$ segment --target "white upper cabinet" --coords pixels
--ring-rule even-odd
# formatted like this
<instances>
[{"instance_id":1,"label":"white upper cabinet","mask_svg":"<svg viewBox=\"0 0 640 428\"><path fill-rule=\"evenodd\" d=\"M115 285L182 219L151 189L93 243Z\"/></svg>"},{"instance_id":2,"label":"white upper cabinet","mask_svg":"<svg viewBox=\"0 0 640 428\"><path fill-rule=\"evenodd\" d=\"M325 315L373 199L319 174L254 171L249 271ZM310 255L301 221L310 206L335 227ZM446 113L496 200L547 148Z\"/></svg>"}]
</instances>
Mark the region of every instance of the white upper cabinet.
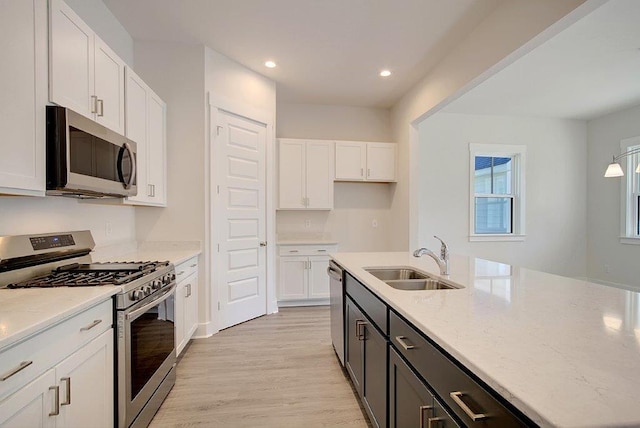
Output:
<instances>
[{"instance_id":1,"label":"white upper cabinet","mask_svg":"<svg viewBox=\"0 0 640 428\"><path fill-rule=\"evenodd\" d=\"M396 169L397 145L393 143L384 143L340 141L336 142L335 181L359 181L392 182L396 180Z\"/></svg>"},{"instance_id":2,"label":"white upper cabinet","mask_svg":"<svg viewBox=\"0 0 640 428\"><path fill-rule=\"evenodd\" d=\"M137 143L137 175L136 179L138 194L127 199L128 203L137 205L166 206L166 105L131 69L126 68L126 137Z\"/></svg>"},{"instance_id":3,"label":"white upper cabinet","mask_svg":"<svg viewBox=\"0 0 640 428\"><path fill-rule=\"evenodd\" d=\"M300 140L290 139L279 139L279 209L304 209L325 210L333 208L334 148L334 143L329 141Z\"/></svg>"},{"instance_id":4,"label":"white upper cabinet","mask_svg":"<svg viewBox=\"0 0 640 428\"><path fill-rule=\"evenodd\" d=\"M0 16L0 53L3 65L0 69L0 89L4 102L0 103L0 127L2 134L0 141L0 194L44 196L45 190L45 107L47 100L47 0L3 0Z\"/></svg>"},{"instance_id":5,"label":"white upper cabinet","mask_svg":"<svg viewBox=\"0 0 640 428\"><path fill-rule=\"evenodd\" d=\"M63 0L50 0L50 63L50 101L69 108L87 117L92 119L117 132L124 134L124 74L125 64L91 29Z\"/></svg>"}]
</instances>

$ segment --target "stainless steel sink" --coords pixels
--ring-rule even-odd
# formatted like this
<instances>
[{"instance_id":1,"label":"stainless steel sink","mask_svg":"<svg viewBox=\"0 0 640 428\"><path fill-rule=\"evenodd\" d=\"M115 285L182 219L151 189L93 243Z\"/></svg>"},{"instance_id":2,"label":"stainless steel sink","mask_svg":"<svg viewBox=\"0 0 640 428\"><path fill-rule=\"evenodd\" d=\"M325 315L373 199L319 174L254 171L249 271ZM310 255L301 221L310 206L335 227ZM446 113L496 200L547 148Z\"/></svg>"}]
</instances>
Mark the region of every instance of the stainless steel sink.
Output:
<instances>
[{"instance_id":1,"label":"stainless steel sink","mask_svg":"<svg viewBox=\"0 0 640 428\"><path fill-rule=\"evenodd\" d=\"M402 267L397 268L369 268L365 270L377 278L384 281L400 280L427 279L429 275L417 271L410 268Z\"/></svg>"},{"instance_id":2,"label":"stainless steel sink","mask_svg":"<svg viewBox=\"0 0 640 428\"><path fill-rule=\"evenodd\" d=\"M453 289L460 288L436 279L429 278L427 279L401 280L394 280L386 281L384 282L393 288L401 290L432 290L449 289Z\"/></svg>"},{"instance_id":3,"label":"stainless steel sink","mask_svg":"<svg viewBox=\"0 0 640 428\"><path fill-rule=\"evenodd\" d=\"M440 290L444 289L446 290L463 288L462 286L434 277L408 267L391 267L387 268L365 268L365 270L391 287L400 290Z\"/></svg>"}]
</instances>

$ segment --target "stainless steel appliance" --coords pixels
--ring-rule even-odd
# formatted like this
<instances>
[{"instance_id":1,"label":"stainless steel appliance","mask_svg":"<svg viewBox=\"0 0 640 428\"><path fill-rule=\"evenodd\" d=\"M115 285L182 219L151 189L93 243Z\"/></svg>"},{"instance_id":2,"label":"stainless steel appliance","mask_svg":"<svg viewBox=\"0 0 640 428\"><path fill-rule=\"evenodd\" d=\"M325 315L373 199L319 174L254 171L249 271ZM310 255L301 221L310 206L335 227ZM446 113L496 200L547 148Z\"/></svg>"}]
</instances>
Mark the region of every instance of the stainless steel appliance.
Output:
<instances>
[{"instance_id":1,"label":"stainless steel appliance","mask_svg":"<svg viewBox=\"0 0 640 428\"><path fill-rule=\"evenodd\" d=\"M334 349L342 365L344 366L344 353L345 349L344 338L344 287L343 289L344 280L343 269L334 261L330 260L327 272L330 278L330 308L331 336Z\"/></svg>"},{"instance_id":2,"label":"stainless steel appliance","mask_svg":"<svg viewBox=\"0 0 640 428\"><path fill-rule=\"evenodd\" d=\"M91 263L89 255L95 244L89 231L52 234L27 235L0 237L0 287L9 288L96 286L114 285L122 288L115 296L116 328L117 398L117 418L119 427L146 427L175 383L176 350L175 337L175 298L176 278L174 266L168 262L137 262Z\"/></svg>"},{"instance_id":3,"label":"stainless steel appliance","mask_svg":"<svg viewBox=\"0 0 640 428\"><path fill-rule=\"evenodd\" d=\"M47 106L46 111L47 130L46 135L46 186L48 195L94 198L99 197L122 197L137 195L136 174L136 143L117 133L89 119L66 108L58 106Z\"/></svg>"}]
</instances>

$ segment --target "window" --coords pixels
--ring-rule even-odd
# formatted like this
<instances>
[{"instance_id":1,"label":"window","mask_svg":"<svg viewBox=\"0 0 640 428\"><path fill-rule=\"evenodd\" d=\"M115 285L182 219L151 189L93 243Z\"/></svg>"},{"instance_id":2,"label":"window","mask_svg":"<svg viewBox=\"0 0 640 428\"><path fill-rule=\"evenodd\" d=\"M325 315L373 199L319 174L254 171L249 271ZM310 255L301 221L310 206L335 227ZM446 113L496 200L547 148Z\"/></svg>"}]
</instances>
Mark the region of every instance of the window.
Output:
<instances>
[{"instance_id":1,"label":"window","mask_svg":"<svg viewBox=\"0 0 640 428\"><path fill-rule=\"evenodd\" d=\"M625 213L621 230L621 243L640 244L640 174L635 171L640 162L640 154L634 154L625 158L620 162L625 174L622 178L622 212ZM621 141L621 153L631 150L640 148L640 137L636 137L627 139Z\"/></svg>"},{"instance_id":2,"label":"window","mask_svg":"<svg viewBox=\"0 0 640 428\"><path fill-rule=\"evenodd\" d=\"M525 146L470 144L470 195L470 241L481 241L524 240L524 166Z\"/></svg>"}]
</instances>

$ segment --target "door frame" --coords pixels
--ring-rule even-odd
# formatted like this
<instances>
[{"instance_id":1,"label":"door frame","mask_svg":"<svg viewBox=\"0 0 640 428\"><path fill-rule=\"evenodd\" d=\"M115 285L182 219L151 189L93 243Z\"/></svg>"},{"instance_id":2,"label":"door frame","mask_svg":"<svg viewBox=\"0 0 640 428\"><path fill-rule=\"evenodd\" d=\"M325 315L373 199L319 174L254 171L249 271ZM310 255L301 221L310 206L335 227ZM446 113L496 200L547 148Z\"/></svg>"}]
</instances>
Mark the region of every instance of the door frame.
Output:
<instances>
[{"instance_id":1,"label":"door frame","mask_svg":"<svg viewBox=\"0 0 640 428\"><path fill-rule=\"evenodd\" d=\"M218 220L221 216L220 207L216 202L215 191L220 184L217 179L215 172L221 160L216 155L215 150L216 128L221 110L265 125L266 133L265 162L266 185L265 190L266 214L266 238L267 242L266 253L266 314L278 312L275 284L275 274L276 270L275 261L275 206L276 201L275 180L276 168L275 161L275 112L262 109L218 95L208 92L207 97L206 125L205 130L207 143L204 157L207 161L205 195L205 247L209 256L205 262L205 268L208 276L211 280L211 287L205 287L207 293L202 300L210 302L211 318L211 323L207 336L216 333L220 330L221 324L219 306L219 289L220 285L217 270L217 261L220 255L216 249L221 240L219 234L220 229Z\"/></svg>"}]
</instances>

